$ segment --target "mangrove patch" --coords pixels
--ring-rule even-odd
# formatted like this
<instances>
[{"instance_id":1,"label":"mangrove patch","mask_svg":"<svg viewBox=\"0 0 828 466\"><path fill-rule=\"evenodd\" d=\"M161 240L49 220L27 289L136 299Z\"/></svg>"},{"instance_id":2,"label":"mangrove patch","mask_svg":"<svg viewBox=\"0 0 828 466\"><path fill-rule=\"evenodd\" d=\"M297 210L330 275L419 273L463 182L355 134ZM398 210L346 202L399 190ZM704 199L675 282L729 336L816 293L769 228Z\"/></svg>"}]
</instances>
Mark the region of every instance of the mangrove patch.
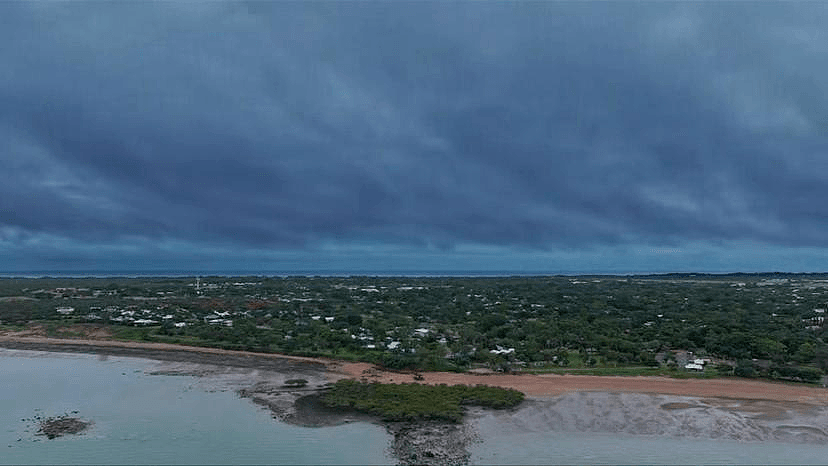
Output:
<instances>
[{"instance_id":1,"label":"mangrove patch","mask_svg":"<svg viewBox=\"0 0 828 466\"><path fill-rule=\"evenodd\" d=\"M462 422L465 406L471 405L496 409L514 408L524 400L524 394L518 390L481 385L429 385L413 383L395 384L385 384L344 379L338 381L330 387L322 397L322 401L326 406L334 408L349 408L379 416L386 421L417 421L430 420L454 422Z\"/></svg>"}]
</instances>

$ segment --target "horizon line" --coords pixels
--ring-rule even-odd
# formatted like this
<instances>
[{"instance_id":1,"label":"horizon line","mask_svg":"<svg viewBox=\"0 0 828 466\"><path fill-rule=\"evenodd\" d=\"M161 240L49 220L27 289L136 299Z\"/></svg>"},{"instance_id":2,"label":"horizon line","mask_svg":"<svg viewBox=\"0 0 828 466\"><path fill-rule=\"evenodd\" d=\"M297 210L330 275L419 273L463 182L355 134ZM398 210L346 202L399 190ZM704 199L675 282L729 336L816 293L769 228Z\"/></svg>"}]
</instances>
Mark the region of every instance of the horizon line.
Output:
<instances>
[{"instance_id":1,"label":"horizon line","mask_svg":"<svg viewBox=\"0 0 828 466\"><path fill-rule=\"evenodd\" d=\"M615 277L691 275L709 276L770 275L828 275L828 271L759 271L627 271L623 272L593 271L536 271L482 270L441 270L435 271L421 270L399 271L341 271L337 270L297 271L281 271L185 270L90 270L86 271L68 270L34 270L30 271L0 271L0 279L19 278L33 279L42 278L176 278L212 276L221 277L299 277L312 278L383 277L387 278L400 277L408 278L427 277L483 278L490 277L507 277L598 276Z\"/></svg>"}]
</instances>

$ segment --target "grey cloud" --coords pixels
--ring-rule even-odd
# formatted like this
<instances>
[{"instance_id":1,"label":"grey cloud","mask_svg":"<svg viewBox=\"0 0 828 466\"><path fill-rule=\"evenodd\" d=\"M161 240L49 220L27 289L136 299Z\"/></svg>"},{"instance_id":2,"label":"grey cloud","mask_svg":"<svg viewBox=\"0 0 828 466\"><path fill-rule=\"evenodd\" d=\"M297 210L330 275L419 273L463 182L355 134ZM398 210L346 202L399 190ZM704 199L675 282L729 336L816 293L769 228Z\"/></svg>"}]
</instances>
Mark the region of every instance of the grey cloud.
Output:
<instances>
[{"instance_id":1,"label":"grey cloud","mask_svg":"<svg viewBox=\"0 0 828 466\"><path fill-rule=\"evenodd\" d=\"M211 3L3 4L1 40L14 46L0 50L0 126L7 137L0 160L12 168L0 175L0 225L85 240L136 237L236 243L243 247L306 248L323 241L370 241L446 247L468 242L544 249L630 242L659 243L748 239L786 245L825 245L824 197L826 72L821 63L825 9L814 3L779 6L771 4L441 3L388 4L383 2Z\"/></svg>"}]
</instances>

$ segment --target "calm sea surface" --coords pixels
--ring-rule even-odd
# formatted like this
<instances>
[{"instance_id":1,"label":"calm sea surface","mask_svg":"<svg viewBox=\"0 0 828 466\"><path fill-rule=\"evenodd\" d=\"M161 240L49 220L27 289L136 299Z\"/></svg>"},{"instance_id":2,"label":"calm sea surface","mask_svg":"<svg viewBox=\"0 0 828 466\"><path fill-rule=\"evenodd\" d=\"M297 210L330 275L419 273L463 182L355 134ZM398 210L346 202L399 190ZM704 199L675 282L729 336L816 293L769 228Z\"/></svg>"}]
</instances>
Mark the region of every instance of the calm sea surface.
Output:
<instances>
[{"instance_id":1,"label":"calm sea surface","mask_svg":"<svg viewBox=\"0 0 828 466\"><path fill-rule=\"evenodd\" d=\"M151 361L130 358L109 358L101 361L97 356L0 350L0 463L23 464L382 464L394 463L385 451L391 439L382 427L365 423L353 423L335 427L317 428L296 427L275 421L268 412L230 391L208 391L193 377L144 375L144 370L151 367ZM35 416L53 416L73 412L95 424L86 434L49 440L34 434L38 427L29 420Z\"/></svg>"},{"instance_id":2,"label":"calm sea surface","mask_svg":"<svg viewBox=\"0 0 828 466\"><path fill-rule=\"evenodd\" d=\"M44 353L0 349L0 463L9 464L386 464L395 462L385 454L391 438L382 427L362 422L335 427L303 428L277 422L264 410L229 391L210 391L208 386L189 376L147 376L144 371L153 367L152 361L129 358L102 358L92 355ZM476 422L483 441L471 447L473 464L573 464L577 463L678 464L826 464L828 446L726 441L588 433L540 432L515 433L498 424L497 417L483 417ZM86 434L49 440L34 434L37 429L32 417L60 415L74 411L95 424Z\"/></svg>"}]
</instances>

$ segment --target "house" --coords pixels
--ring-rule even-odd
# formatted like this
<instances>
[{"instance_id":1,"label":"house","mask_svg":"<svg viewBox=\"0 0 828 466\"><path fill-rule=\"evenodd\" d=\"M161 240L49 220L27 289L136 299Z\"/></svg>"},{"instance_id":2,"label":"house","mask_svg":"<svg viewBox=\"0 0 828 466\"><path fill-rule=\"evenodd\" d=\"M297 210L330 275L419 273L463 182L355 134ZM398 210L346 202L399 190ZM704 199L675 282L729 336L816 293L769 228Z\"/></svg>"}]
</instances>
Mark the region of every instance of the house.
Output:
<instances>
[{"instance_id":1,"label":"house","mask_svg":"<svg viewBox=\"0 0 828 466\"><path fill-rule=\"evenodd\" d=\"M686 369L690 370L703 371L705 363L709 360L696 358L691 362L687 363L684 367Z\"/></svg>"},{"instance_id":2,"label":"house","mask_svg":"<svg viewBox=\"0 0 828 466\"><path fill-rule=\"evenodd\" d=\"M136 325L150 325L155 324L158 322L150 319L139 319L132 322Z\"/></svg>"},{"instance_id":3,"label":"house","mask_svg":"<svg viewBox=\"0 0 828 466\"><path fill-rule=\"evenodd\" d=\"M233 321L229 319L211 318L213 319L208 319L207 322L208 323L215 325L223 325L228 327L232 327L233 325Z\"/></svg>"},{"instance_id":4,"label":"house","mask_svg":"<svg viewBox=\"0 0 828 466\"><path fill-rule=\"evenodd\" d=\"M490 353L495 354L510 354L515 352L515 348L504 348L498 345L497 344L496 349L492 350L490 350Z\"/></svg>"}]
</instances>

